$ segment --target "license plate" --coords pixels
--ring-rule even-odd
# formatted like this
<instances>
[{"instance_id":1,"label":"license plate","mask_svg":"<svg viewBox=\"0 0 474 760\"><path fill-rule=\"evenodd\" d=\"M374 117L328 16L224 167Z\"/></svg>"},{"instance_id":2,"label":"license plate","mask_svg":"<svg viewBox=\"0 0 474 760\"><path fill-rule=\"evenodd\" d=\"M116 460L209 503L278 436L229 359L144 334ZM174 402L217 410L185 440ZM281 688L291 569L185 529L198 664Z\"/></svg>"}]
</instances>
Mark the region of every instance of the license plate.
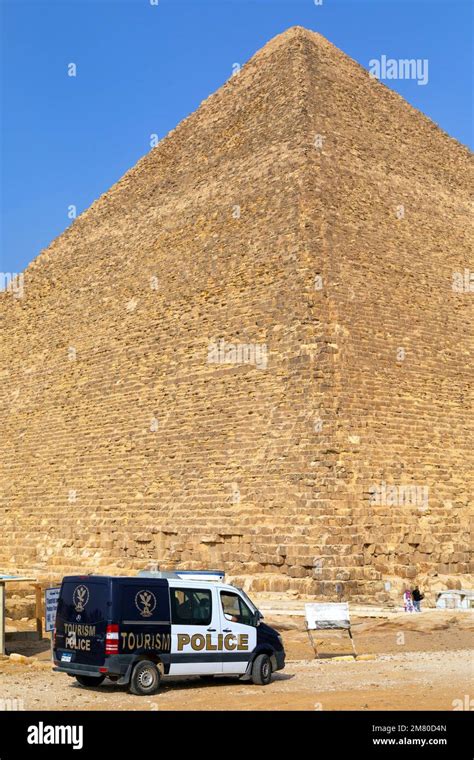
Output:
<instances>
[{"instance_id":1,"label":"license plate","mask_svg":"<svg viewBox=\"0 0 474 760\"><path fill-rule=\"evenodd\" d=\"M61 656L61 662L71 662L72 658L72 653L63 653Z\"/></svg>"}]
</instances>

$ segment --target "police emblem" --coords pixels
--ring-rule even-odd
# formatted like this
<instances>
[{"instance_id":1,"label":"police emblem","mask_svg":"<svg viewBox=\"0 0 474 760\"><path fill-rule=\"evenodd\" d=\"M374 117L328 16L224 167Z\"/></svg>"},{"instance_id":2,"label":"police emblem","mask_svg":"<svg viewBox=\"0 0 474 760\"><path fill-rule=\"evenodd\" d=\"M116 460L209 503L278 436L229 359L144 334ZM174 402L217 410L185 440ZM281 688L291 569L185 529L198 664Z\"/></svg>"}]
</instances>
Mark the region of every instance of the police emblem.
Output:
<instances>
[{"instance_id":1,"label":"police emblem","mask_svg":"<svg viewBox=\"0 0 474 760\"><path fill-rule=\"evenodd\" d=\"M156 607L156 599L155 595L151 592L147 590L140 590L136 595L135 600L135 604L140 613L141 617L150 617L155 609Z\"/></svg>"},{"instance_id":2,"label":"police emblem","mask_svg":"<svg viewBox=\"0 0 474 760\"><path fill-rule=\"evenodd\" d=\"M73 601L74 607L77 612L82 612L87 604L89 597L89 591L85 585L79 585L74 589L73 596Z\"/></svg>"}]
</instances>

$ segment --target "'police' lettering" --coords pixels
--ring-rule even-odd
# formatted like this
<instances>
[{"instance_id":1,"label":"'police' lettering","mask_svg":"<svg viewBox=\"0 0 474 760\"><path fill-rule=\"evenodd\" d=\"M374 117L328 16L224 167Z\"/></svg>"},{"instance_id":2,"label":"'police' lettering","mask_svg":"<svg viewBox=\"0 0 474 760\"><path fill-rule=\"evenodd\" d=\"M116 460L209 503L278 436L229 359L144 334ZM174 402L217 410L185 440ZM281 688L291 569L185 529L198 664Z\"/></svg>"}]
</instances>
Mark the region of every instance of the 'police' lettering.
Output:
<instances>
[{"instance_id":1,"label":"'police' lettering","mask_svg":"<svg viewBox=\"0 0 474 760\"><path fill-rule=\"evenodd\" d=\"M224 645L225 649L232 650L236 649L237 646L237 642L235 640L235 636L232 634L227 634L224 640Z\"/></svg>"},{"instance_id":2,"label":"'police' lettering","mask_svg":"<svg viewBox=\"0 0 474 760\"><path fill-rule=\"evenodd\" d=\"M248 638L248 634L228 634L224 637L222 634L218 634L217 639L214 643L211 634L201 635L203 634L194 634L192 637L187 634L177 634L177 651L183 651L185 647L189 645L192 650L197 651L205 650L206 651L235 651L233 650L245 651L249 649Z\"/></svg>"},{"instance_id":3,"label":"'police' lettering","mask_svg":"<svg viewBox=\"0 0 474 760\"><path fill-rule=\"evenodd\" d=\"M190 643L190 636L187 634L178 634L178 651L182 651L184 647L185 646Z\"/></svg>"}]
</instances>

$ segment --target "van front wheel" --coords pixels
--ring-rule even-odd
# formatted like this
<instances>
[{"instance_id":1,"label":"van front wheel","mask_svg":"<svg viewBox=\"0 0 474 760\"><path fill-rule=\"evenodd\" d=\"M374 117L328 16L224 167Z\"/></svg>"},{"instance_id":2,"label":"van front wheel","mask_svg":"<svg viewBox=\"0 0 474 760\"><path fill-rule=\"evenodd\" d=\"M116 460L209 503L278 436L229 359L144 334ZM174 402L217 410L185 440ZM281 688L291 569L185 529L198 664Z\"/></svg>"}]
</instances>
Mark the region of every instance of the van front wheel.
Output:
<instances>
[{"instance_id":1,"label":"van front wheel","mask_svg":"<svg viewBox=\"0 0 474 760\"><path fill-rule=\"evenodd\" d=\"M141 660L134 667L130 681L130 693L137 695L150 695L155 693L158 691L160 684L160 674L154 663L148 660Z\"/></svg>"},{"instance_id":2,"label":"van front wheel","mask_svg":"<svg viewBox=\"0 0 474 760\"><path fill-rule=\"evenodd\" d=\"M255 659L253 663L251 675L253 683L257 685L266 685L270 683L272 675L272 667L270 657L265 654L260 654Z\"/></svg>"},{"instance_id":3,"label":"van front wheel","mask_svg":"<svg viewBox=\"0 0 474 760\"><path fill-rule=\"evenodd\" d=\"M89 687L98 686L104 681L105 675L98 676L76 675L76 679L81 686Z\"/></svg>"}]
</instances>

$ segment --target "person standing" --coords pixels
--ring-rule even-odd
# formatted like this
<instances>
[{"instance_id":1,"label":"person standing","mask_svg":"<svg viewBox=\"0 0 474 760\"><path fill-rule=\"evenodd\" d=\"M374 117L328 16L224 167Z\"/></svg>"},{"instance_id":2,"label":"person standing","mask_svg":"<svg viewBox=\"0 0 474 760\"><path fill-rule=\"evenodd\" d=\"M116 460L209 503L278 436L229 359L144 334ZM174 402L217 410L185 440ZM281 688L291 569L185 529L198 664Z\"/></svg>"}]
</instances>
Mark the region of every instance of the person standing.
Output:
<instances>
[{"instance_id":1,"label":"person standing","mask_svg":"<svg viewBox=\"0 0 474 760\"><path fill-rule=\"evenodd\" d=\"M405 612L414 612L414 610L412 596L410 589L406 588L403 595L404 608Z\"/></svg>"},{"instance_id":2,"label":"person standing","mask_svg":"<svg viewBox=\"0 0 474 760\"><path fill-rule=\"evenodd\" d=\"M417 584L411 593L413 602L414 611L421 612L421 602L424 598L424 594L422 594L419 588Z\"/></svg>"}]
</instances>

